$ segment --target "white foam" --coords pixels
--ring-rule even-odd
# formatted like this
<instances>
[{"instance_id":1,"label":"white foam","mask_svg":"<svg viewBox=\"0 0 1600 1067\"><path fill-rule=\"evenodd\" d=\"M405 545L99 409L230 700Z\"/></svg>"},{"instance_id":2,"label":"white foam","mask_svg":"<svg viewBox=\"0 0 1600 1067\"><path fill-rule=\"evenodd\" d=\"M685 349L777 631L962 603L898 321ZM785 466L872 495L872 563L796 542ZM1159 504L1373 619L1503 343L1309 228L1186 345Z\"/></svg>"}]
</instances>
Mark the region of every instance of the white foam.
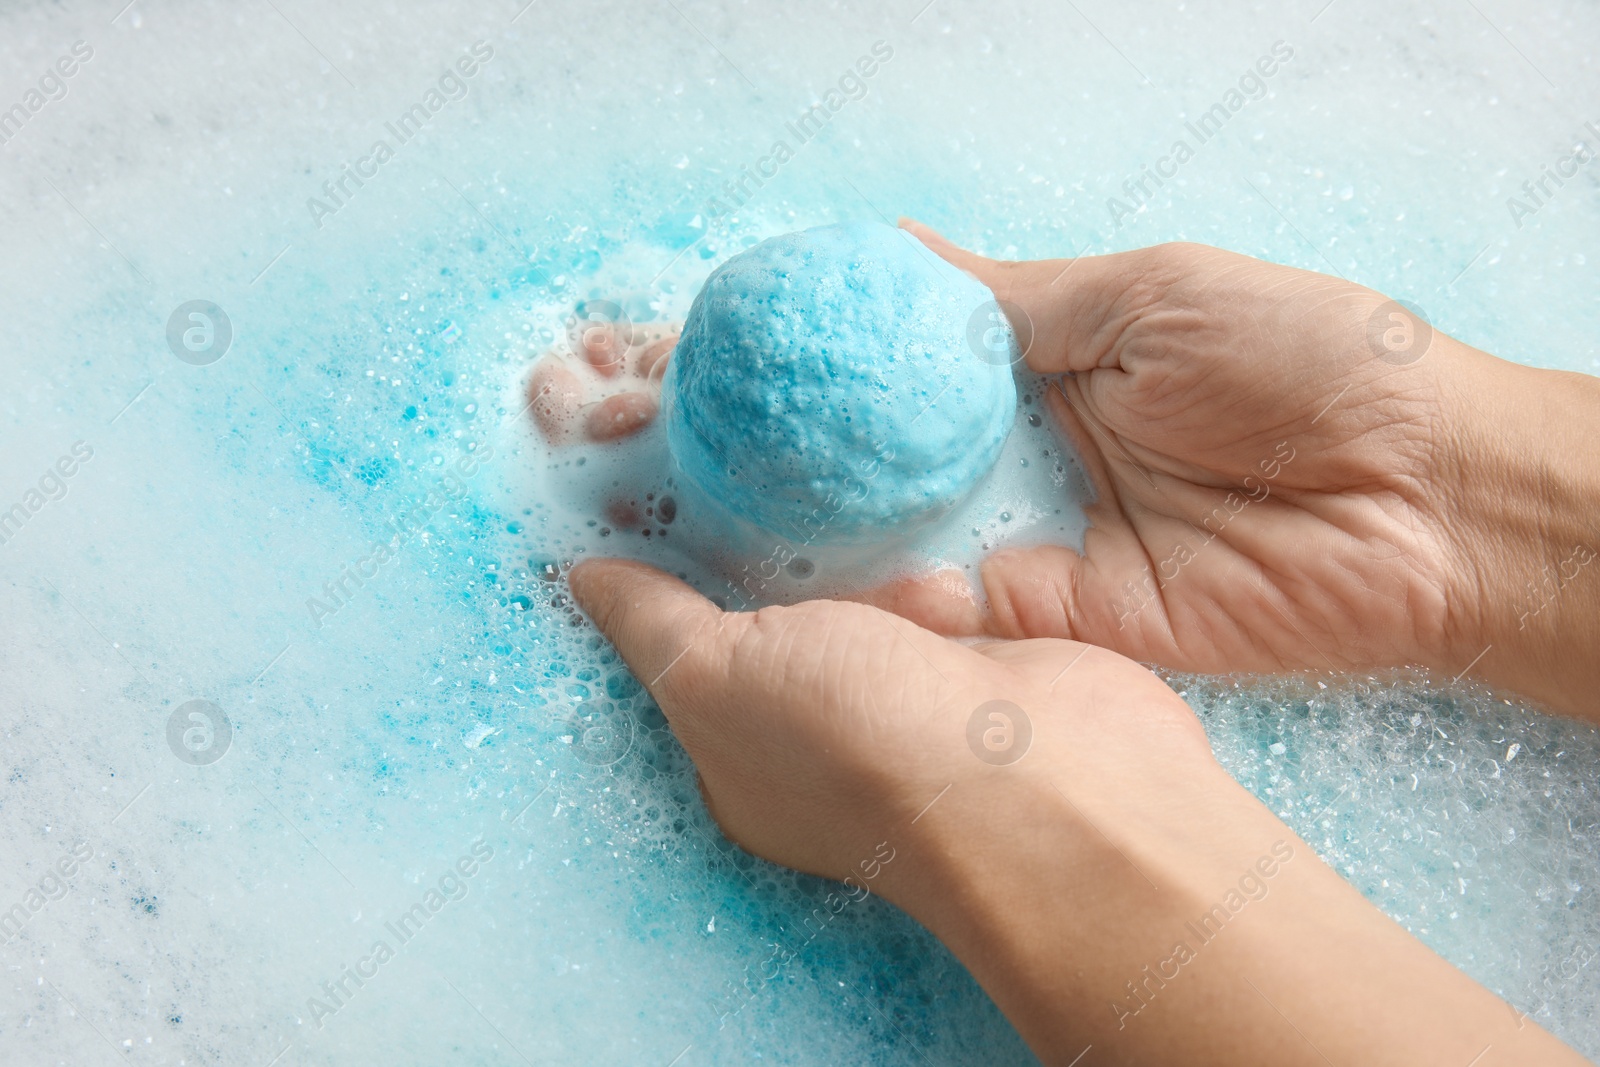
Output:
<instances>
[{"instance_id":1,"label":"white foam","mask_svg":"<svg viewBox=\"0 0 1600 1067\"><path fill-rule=\"evenodd\" d=\"M1586 59L1597 13L1575 0L1528 11L1409 4L1271 13L1189 4L1152 23L1138 8L999 5L769 13L719 4L608 6L149 4L10 6L0 17L0 104L15 101L79 38L96 56L0 152L0 312L6 328L0 499L9 507L78 439L96 454L0 551L6 617L0 909L17 902L78 839L95 857L3 947L7 1054L28 1062L91 1062L115 1052L139 1063L389 1064L518 1059L560 1062L1029 1063L1016 1037L952 959L904 917L869 901L809 941L803 925L818 886L729 850L706 821L689 768L654 712L535 567L592 546L583 517L526 494L537 456L517 416L527 361L580 298L660 290L656 315L678 317L709 266L767 234L842 219L914 214L993 254L1055 255L1188 237L1351 277L1421 305L1440 327L1513 359L1596 370L1593 252L1600 229L1592 175L1574 182L1518 229L1505 200L1577 136L1600 79ZM1595 732L1471 694L1420 689L1413 680L1331 680L1314 704L1282 685L1189 690L1228 764L1368 893L1446 955L1591 1055L1600 1050L1600 969L1559 977L1576 948L1597 942ZM1113 231L1105 203L1279 37L1296 58L1136 219ZM480 38L496 50L470 87L318 229L305 203ZM895 57L742 207L708 227L704 208L879 39ZM307 1005L482 837L495 857L318 1030ZM232 350L209 368L178 363L164 337L170 312L194 298L221 304L235 326ZM1029 484L986 503L951 533L950 559L1001 529L1000 509L1040 537L1075 537ZM316 626L306 604L433 491L432 519ZM234 731L226 757L193 767L167 746L168 717L197 697L222 706ZM473 443L497 456L450 498L438 481ZM806 948L773 982L754 981L777 946Z\"/></svg>"}]
</instances>

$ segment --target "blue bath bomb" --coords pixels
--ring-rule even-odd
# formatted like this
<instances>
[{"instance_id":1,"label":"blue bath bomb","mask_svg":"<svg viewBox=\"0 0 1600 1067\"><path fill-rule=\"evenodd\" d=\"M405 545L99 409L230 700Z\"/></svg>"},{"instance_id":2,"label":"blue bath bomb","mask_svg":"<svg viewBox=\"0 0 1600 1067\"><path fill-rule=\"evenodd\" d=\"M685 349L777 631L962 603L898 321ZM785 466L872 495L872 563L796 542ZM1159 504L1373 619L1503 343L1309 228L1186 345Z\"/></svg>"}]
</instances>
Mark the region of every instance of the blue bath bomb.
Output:
<instances>
[{"instance_id":1,"label":"blue bath bomb","mask_svg":"<svg viewBox=\"0 0 1600 1067\"><path fill-rule=\"evenodd\" d=\"M946 515L994 465L1014 420L1016 342L987 287L940 259L902 231L878 223L846 223L771 238L733 257L713 272L692 305L665 377L663 401L669 447L683 475L733 514L767 531L808 544L861 544L887 541Z\"/></svg>"}]
</instances>

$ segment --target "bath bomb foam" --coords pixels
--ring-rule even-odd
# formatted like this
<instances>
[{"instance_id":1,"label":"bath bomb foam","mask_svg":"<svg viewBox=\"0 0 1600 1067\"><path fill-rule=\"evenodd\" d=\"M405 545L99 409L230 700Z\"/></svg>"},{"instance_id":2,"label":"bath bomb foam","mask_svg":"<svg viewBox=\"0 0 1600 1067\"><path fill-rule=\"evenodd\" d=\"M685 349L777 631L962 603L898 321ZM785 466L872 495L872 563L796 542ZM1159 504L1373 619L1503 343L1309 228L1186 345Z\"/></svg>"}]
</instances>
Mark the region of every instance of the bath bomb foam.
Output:
<instances>
[{"instance_id":1,"label":"bath bomb foam","mask_svg":"<svg viewBox=\"0 0 1600 1067\"><path fill-rule=\"evenodd\" d=\"M891 226L857 222L819 227L766 240L721 264L694 300L666 374L663 397L668 445L683 475L732 514L778 536L818 544L863 544L885 541L923 527L952 510L993 466L1013 423L1017 395L1011 365L1019 358L1016 342L989 289Z\"/></svg>"}]
</instances>

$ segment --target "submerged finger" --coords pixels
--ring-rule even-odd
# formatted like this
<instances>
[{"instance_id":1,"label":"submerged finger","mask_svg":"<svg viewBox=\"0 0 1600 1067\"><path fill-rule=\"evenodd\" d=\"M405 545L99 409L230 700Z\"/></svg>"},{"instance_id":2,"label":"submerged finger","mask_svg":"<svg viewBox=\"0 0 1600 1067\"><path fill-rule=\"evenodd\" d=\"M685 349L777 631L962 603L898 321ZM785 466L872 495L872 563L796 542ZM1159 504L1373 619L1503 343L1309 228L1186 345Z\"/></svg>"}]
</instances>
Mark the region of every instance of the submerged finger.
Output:
<instances>
[{"instance_id":1,"label":"submerged finger","mask_svg":"<svg viewBox=\"0 0 1600 1067\"><path fill-rule=\"evenodd\" d=\"M581 331L579 348L586 362L605 377L615 377L623 368L623 356L628 342L618 334L619 328L610 324L602 323L588 326Z\"/></svg>"},{"instance_id":2,"label":"submerged finger","mask_svg":"<svg viewBox=\"0 0 1600 1067\"><path fill-rule=\"evenodd\" d=\"M578 427L583 391L578 379L561 361L548 356L536 366L528 382L527 392L530 413L546 439L553 444L563 443L570 439Z\"/></svg>"},{"instance_id":3,"label":"submerged finger","mask_svg":"<svg viewBox=\"0 0 1600 1067\"><path fill-rule=\"evenodd\" d=\"M985 634L985 613L971 584L963 572L950 568L938 571L901 577L873 587L841 595L839 599L875 606L908 620L934 633L951 637L979 636Z\"/></svg>"},{"instance_id":4,"label":"submerged finger","mask_svg":"<svg viewBox=\"0 0 1600 1067\"><path fill-rule=\"evenodd\" d=\"M656 401L643 393L627 392L606 398L590 410L585 421L585 430L590 439L599 442L613 441L635 434L654 420L658 409Z\"/></svg>"},{"instance_id":5,"label":"submerged finger","mask_svg":"<svg viewBox=\"0 0 1600 1067\"><path fill-rule=\"evenodd\" d=\"M644 378L658 380L664 372L671 354L680 338L675 333L656 340L647 345L640 355L638 363L638 374Z\"/></svg>"}]
</instances>

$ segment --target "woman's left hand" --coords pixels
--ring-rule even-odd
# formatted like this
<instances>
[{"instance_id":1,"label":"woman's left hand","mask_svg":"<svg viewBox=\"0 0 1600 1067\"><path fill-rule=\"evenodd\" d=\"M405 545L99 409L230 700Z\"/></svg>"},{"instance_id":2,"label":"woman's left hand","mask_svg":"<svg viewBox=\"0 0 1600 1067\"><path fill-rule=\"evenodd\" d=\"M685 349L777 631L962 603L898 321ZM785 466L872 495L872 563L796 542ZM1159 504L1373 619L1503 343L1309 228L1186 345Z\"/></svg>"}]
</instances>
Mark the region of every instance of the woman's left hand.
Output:
<instances>
[{"instance_id":1,"label":"woman's left hand","mask_svg":"<svg viewBox=\"0 0 1600 1067\"><path fill-rule=\"evenodd\" d=\"M751 612L724 612L684 583L641 563L594 559L571 571L572 592L660 705L700 773L708 808L731 840L775 863L842 880L885 839L902 844L948 831L985 833L999 790L1015 798L1064 791L1086 810L1132 809L1144 790L1154 799L1173 796L1181 782L1235 787L1217 765L1193 711L1148 669L1107 650L1057 639L968 645L945 639L873 606L816 600ZM926 844L929 855L950 847L940 839ZM939 796L933 815L917 818Z\"/></svg>"}]
</instances>

